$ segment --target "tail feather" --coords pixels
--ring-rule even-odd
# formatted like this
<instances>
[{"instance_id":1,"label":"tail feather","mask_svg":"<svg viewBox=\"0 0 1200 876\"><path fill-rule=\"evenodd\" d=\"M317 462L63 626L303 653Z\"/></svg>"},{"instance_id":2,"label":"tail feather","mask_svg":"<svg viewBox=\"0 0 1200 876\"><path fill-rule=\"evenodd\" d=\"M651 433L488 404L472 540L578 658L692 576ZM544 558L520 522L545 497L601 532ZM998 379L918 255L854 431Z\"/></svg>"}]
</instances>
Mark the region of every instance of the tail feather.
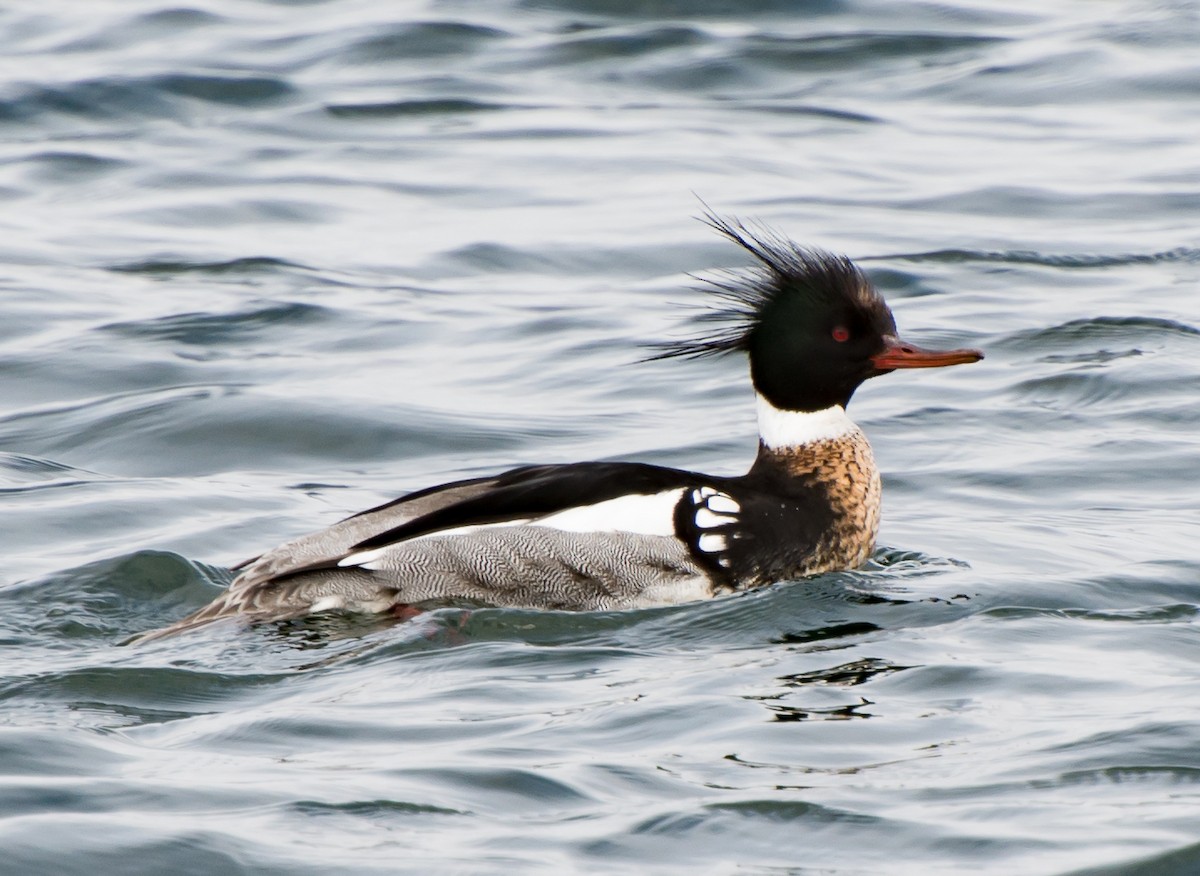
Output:
<instances>
[{"instance_id":1,"label":"tail feather","mask_svg":"<svg viewBox=\"0 0 1200 876\"><path fill-rule=\"evenodd\" d=\"M332 570L267 580L257 577L239 576L227 590L207 605L168 626L138 634L124 644L139 645L180 634L226 618L236 618L248 625L258 623L284 621L321 611L339 609L368 612L384 612L398 600L396 587L389 586L370 571L355 569L351 570Z\"/></svg>"}]
</instances>

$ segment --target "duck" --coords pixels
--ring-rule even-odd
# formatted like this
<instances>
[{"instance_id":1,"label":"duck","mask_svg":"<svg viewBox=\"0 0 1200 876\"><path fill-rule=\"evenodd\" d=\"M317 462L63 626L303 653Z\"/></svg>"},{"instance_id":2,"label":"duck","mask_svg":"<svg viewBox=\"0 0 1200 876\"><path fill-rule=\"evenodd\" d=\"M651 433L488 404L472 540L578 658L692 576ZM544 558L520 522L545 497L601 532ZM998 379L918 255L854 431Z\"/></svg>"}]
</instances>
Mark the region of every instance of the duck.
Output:
<instances>
[{"instance_id":1,"label":"duck","mask_svg":"<svg viewBox=\"0 0 1200 876\"><path fill-rule=\"evenodd\" d=\"M978 362L984 353L970 348L936 350L902 341L890 308L864 272L847 257L799 245L768 227L706 212L702 221L753 257L749 267L702 281L709 305L699 317L704 331L687 339L657 344L646 360L697 359L735 354L746 356L757 409L758 448L749 470L743 475L721 476L638 462L599 461L529 466L420 489L279 546L234 567L237 577L213 602L165 627L137 635L131 642L151 642L232 617L252 626L331 611L411 615L427 608L457 604L577 611L606 611L671 605L714 598L864 565L874 550L881 510L881 478L866 436L846 412L860 384L899 369L936 368Z\"/></svg>"}]
</instances>

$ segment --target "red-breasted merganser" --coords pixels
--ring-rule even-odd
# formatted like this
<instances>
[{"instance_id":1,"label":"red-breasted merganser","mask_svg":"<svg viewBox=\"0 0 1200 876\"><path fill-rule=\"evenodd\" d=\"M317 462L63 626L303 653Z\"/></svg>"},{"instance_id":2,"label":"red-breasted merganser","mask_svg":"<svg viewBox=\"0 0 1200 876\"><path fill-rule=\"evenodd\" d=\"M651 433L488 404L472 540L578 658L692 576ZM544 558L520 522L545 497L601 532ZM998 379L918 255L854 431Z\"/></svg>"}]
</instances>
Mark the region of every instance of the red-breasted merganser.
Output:
<instances>
[{"instance_id":1,"label":"red-breasted merganser","mask_svg":"<svg viewBox=\"0 0 1200 876\"><path fill-rule=\"evenodd\" d=\"M460 481L420 490L273 549L244 564L229 589L210 604L168 627L141 635L140 642L234 616L249 622L277 621L323 611L394 612L456 602L564 610L604 610L665 605L703 599L818 573L859 567L872 553L879 519L881 486L869 443L844 410L856 389L867 379L898 369L940 367L979 361L983 353L969 348L935 352L900 341L891 311L865 275L849 259L797 245L772 233L709 214L707 223L758 260L745 276L709 282L719 305L702 318L721 326L705 337L661 346L652 358L698 358L738 352L747 354L757 399L759 438L758 455L747 474L730 478L626 461L520 467L496 476Z\"/></svg>"}]
</instances>

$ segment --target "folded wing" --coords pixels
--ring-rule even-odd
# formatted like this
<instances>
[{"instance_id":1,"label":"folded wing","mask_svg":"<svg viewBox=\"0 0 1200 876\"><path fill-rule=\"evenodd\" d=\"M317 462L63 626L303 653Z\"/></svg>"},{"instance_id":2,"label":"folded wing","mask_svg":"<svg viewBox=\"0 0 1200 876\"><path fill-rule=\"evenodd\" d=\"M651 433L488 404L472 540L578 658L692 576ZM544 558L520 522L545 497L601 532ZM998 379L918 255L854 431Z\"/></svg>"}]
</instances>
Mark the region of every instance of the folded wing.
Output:
<instances>
[{"instance_id":1,"label":"folded wing","mask_svg":"<svg viewBox=\"0 0 1200 876\"><path fill-rule=\"evenodd\" d=\"M449 577L465 581L475 577L479 557L491 553L498 567L489 583L500 593L513 584L509 577L539 572L561 583L564 577L595 592L619 580L627 569L609 562L636 538L642 556L649 556L676 578L699 575L685 544L676 538L676 505L697 476L684 471L637 463L593 463L523 467L496 477L462 481L415 493L340 521L329 528L295 539L237 567L241 571L228 590L211 604L171 626L139 637L140 642L188 629L228 615L240 614L255 620L281 619L331 607L378 610L408 599L404 576L435 579L449 563L455 566ZM583 584L590 573L571 566L572 557L587 557L600 568L597 580ZM486 600L487 587L481 593L446 594ZM526 546L541 554L526 557ZM536 589L537 580L524 585Z\"/></svg>"}]
</instances>

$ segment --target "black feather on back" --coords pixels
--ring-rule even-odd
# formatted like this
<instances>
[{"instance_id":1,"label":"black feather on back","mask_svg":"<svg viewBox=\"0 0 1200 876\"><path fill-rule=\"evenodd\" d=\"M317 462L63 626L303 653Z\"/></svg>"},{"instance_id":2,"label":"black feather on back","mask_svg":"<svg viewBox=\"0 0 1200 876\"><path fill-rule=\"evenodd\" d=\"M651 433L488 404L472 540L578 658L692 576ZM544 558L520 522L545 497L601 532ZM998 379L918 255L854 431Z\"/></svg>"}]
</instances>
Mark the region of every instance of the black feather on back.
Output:
<instances>
[{"instance_id":1,"label":"black feather on back","mask_svg":"<svg viewBox=\"0 0 1200 876\"><path fill-rule=\"evenodd\" d=\"M703 277L701 290L716 299L717 303L695 318L695 322L717 326L694 338L650 344L656 352L644 361L674 358L705 358L749 350L749 338L760 323L764 313L783 298L801 297L816 307L833 303L834 299L850 297L866 311L886 306L861 271L847 258L815 248L803 247L766 227L749 228L741 220L720 217L707 210L702 221L750 253L759 263L743 271L722 272L713 277Z\"/></svg>"},{"instance_id":2,"label":"black feather on back","mask_svg":"<svg viewBox=\"0 0 1200 876\"><path fill-rule=\"evenodd\" d=\"M483 525L544 516L576 507L591 505L628 495L649 495L690 485L698 477L691 472L643 463L619 462L587 462L571 464L528 466L512 470L496 478L493 486L484 492L442 507L377 534L352 546L351 551L366 550L388 546L393 543L443 530L472 525Z\"/></svg>"}]
</instances>

